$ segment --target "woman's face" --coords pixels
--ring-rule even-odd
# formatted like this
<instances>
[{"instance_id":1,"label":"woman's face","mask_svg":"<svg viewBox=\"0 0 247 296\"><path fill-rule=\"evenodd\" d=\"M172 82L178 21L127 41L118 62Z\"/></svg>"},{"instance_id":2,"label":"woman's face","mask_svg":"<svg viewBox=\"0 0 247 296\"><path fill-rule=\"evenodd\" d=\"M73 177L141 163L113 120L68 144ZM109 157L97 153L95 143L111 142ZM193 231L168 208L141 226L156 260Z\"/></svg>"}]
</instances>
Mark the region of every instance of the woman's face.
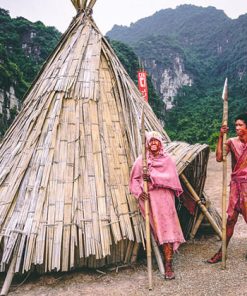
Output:
<instances>
[{"instance_id":1,"label":"woman's face","mask_svg":"<svg viewBox=\"0 0 247 296\"><path fill-rule=\"evenodd\" d=\"M235 126L237 136L241 137L246 136L247 136L247 127L244 121L239 119L237 121L236 119Z\"/></svg>"},{"instance_id":2,"label":"woman's face","mask_svg":"<svg viewBox=\"0 0 247 296\"><path fill-rule=\"evenodd\" d=\"M151 153L156 154L160 151L161 147L161 142L158 140L154 138L151 138L148 145L148 148Z\"/></svg>"}]
</instances>

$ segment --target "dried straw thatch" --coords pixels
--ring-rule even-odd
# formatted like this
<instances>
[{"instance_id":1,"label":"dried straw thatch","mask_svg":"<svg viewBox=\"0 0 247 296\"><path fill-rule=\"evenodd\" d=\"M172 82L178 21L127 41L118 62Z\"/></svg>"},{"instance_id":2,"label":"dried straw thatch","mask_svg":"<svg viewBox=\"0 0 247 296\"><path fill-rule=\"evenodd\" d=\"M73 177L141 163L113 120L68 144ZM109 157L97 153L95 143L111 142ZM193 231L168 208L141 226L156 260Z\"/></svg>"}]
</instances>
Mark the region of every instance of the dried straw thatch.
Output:
<instances>
[{"instance_id":1,"label":"dried straw thatch","mask_svg":"<svg viewBox=\"0 0 247 296\"><path fill-rule=\"evenodd\" d=\"M1 268L3 272L12 259L15 263L14 272L26 272L34 265L45 271L59 270L66 271L77 266L95 267L122 261L128 262L134 260L138 246L143 240L142 224L135 199L128 191L129 172L133 161L141 150L141 140L139 128L139 120L143 104L143 99L107 42L99 31L90 14L95 1L71 0L79 11L55 50L46 63L26 96L22 110L6 134L0 146L0 216ZM148 104L145 108L145 129L159 131L167 142L167 150L176 156L179 172L186 170L199 195L203 190L208 152L208 147L199 145L193 146L171 142Z\"/></svg>"}]
</instances>

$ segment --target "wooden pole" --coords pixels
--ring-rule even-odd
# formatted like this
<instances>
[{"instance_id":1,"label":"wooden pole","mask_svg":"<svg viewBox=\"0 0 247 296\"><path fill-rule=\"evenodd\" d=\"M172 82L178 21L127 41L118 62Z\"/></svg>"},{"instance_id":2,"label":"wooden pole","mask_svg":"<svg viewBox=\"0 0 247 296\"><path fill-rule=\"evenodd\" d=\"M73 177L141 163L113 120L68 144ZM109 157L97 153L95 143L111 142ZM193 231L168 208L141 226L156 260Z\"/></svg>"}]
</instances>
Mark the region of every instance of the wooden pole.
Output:
<instances>
[{"instance_id":1,"label":"wooden pole","mask_svg":"<svg viewBox=\"0 0 247 296\"><path fill-rule=\"evenodd\" d=\"M150 219L149 214L150 216L149 207L149 200L147 199L146 198L144 203L145 209L145 216L146 236L146 244L147 260L148 278L148 282L149 290L152 290L152 265L151 244L150 223ZM147 173L147 169L146 148L146 139L145 135L144 116L144 109L145 103L143 106L141 122L141 126L142 144L142 156L143 174L146 175ZM147 181L143 181L143 191L148 194L148 186Z\"/></svg>"},{"instance_id":2,"label":"wooden pole","mask_svg":"<svg viewBox=\"0 0 247 296\"><path fill-rule=\"evenodd\" d=\"M165 272L164 265L161 254L160 253L159 247L158 246L154 238L153 234L151 234L151 239L153 251L154 252L158 267L161 274L164 275Z\"/></svg>"},{"instance_id":3,"label":"wooden pole","mask_svg":"<svg viewBox=\"0 0 247 296\"><path fill-rule=\"evenodd\" d=\"M21 238L21 236L22 235L18 234L17 241L16 245L14 249L12 259L5 279L1 290L0 296L4 296L8 295L9 290L14 276L16 264L18 251L19 246Z\"/></svg>"},{"instance_id":4,"label":"wooden pole","mask_svg":"<svg viewBox=\"0 0 247 296\"><path fill-rule=\"evenodd\" d=\"M1 293L0 295L3 296L7 295L9 291L14 275L15 271L16 262L17 258L17 254L14 256L13 257L9 267L6 277L4 281L4 283L2 287Z\"/></svg>"},{"instance_id":5,"label":"wooden pole","mask_svg":"<svg viewBox=\"0 0 247 296\"><path fill-rule=\"evenodd\" d=\"M204 216L205 216L203 212L201 210L201 212L198 217L196 222L193 227L190 234L190 239L194 239L197 232L204 218ZM207 200L206 203L205 208L206 206L207 210L210 204Z\"/></svg>"},{"instance_id":6,"label":"wooden pole","mask_svg":"<svg viewBox=\"0 0 247 296\"><path fill-rule=\"evenodd\" d=\"M228 134L224 133L223 138L223 172L222 193L222 268L225 269L226 267L226 216L226 207L227 187L227 154L226 147L227 135ZM226 77L222 96L223 100L223 112L222 125L228 125L228 88L227 90L228 82Z\"/></svg>"},{"instance_id":7,"label":"wooden pole","mask_svg":"<svg viewBox=\"0 0 247 296\"><path fill-rule=\"evenodd\" d=\"M205 216L203 212L201 212L197 219L196 223L195 223L193 228L192 229L192 230L190 234L190 239L194 239L197 232L203 220L204 216Z\"/></svg>"},{"instance_id":8,"label":"wooden pole","mask_svg":"<svg viewBox=\"0 0 247 296\"><path fill-rule=\"evenodd\" d=\"M202 203L200 198L195 191L184 174L181 174L180 177L183 183L189 191L191 193L192 197L198 205L199 206L201 210L207 218L209 222L215 231L219 236L221 239L222 237L222 233L220 229L219 228L211 215L203 203Z\"/></svg>"},{"instance_id":9,"label":"wooden pole","mask_svg":"<svg viewBox=\"0 0 247 296\"><path fill-rule=\"evenodd\" d=\"M91 10L95 4L96 2L96 0L91 0L88 5L87 8L89 10Z\"/></svg>"}]
</instances>

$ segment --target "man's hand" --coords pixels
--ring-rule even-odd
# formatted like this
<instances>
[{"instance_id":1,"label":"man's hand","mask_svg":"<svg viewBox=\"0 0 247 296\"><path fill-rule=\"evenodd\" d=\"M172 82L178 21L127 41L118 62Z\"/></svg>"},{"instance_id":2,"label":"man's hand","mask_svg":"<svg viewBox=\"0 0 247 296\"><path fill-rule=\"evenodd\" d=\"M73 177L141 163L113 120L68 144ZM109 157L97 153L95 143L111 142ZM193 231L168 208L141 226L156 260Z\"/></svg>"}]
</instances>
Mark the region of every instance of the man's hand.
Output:
<instances>
[{"instance_id":1,"label":"man's hand","mask_svg":"<svg viewBox=\"0 0 247 296\"><path fill-rule=\"evenodd\" d=\"M226 133L228 133L229 129L229 127L225 125L223 125L220 130L220 136L222 136Z\"/></svg>"},{"instance_id":2,"label":"man's hand","mask_svg":"<svg viewBox=\"0 0 247 296\"><path fill-rule=\"evenodd\" d=\"M150 197L149 193L142 192L139 196L140 199L144 201L150 198Z\"/></svg>"},{"instance_id":3,"label":"man's hand","mask_svg":"<svg viewBox=\"0 0 247 296\"><path fill-rule=\"evenodd\" d=\"M150 176L147 172L146 174L143 174L143 180L149 182L151 182Z\"/></svg>"}]
</instances>

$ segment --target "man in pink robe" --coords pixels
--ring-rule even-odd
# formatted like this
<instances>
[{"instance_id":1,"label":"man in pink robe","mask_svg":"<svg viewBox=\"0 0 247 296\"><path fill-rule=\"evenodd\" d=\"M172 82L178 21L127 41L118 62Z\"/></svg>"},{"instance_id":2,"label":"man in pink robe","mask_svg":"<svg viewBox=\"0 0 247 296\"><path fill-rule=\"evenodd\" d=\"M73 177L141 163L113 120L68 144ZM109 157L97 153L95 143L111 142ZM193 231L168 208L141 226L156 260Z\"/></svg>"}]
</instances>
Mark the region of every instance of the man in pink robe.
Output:
<instances>
[{"instance_id":1,"label":"man in pink robe","mask_svg":"<svg viewBox=\"0 0 247 296\"><path fill-rule=\"evenodd\" d=\"M235 225L237 221L239 214L242 214L247 224L247 112L236 117L235 121L235 125L237 137L232 138L228 139L227 144L227 153L231 152L232 160L232 168L233 168L231 176L229 202L227 211L228 217L227 216L226 235L227 233L226 241L227 247L233 234ZM216 160L220 162L223 160L223 135L228 132L228 127L222 125L220 132L216 153ZM213 264L218 262L222 260L222 253L221 249L210 259L206 262Z\"/></svg>"},{"instance_id":2,"label":"man in pink robe","mask_svg":"<svg viewBox=\"0 0 247 296\"><path fill-rule=\"evenodd\" d=\"M148 175L143 177L142 162L142 156L137 157L132 169L130 179L130 191L138 200L140 209L143 216L145 218L144 202L146 198L149 198L150 206L150 223L155 238L159 245L163 245L164 256L165 258L165 279L173 279L175 276L172 267L173 252L178 248L181 243L185 242L175 207L175 195L178 196L183 192L178 176L175 164L169 155L163 150L162 138L160 134L156 132L150 132L146 135ZM148 194L143 193L143 180L148 181Z\"/></svg>"}]
</instances>

